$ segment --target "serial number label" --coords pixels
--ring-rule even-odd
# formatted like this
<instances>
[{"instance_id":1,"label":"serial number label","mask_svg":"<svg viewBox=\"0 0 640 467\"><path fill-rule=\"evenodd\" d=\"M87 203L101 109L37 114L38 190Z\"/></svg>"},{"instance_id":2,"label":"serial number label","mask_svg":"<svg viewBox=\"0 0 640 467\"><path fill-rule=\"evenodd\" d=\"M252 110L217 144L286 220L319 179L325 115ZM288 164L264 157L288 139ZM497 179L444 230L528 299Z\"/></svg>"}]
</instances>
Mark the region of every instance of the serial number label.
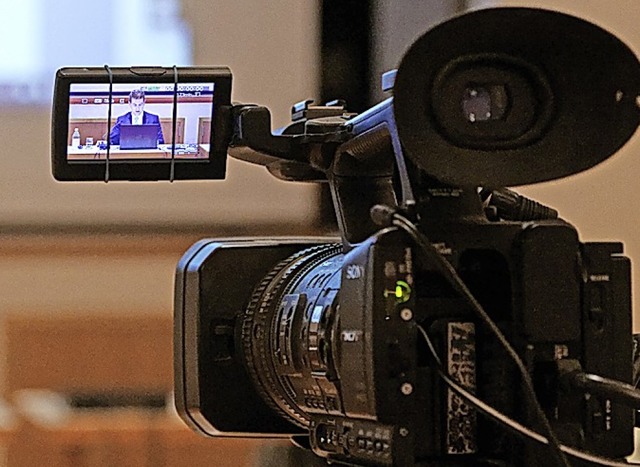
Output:
<instances>
[{"instance_id":1,"label":"serial number label","mask_svg":"<svg viewBox=\"0 0 640 467\"><path fill-rule=\"evenodd\" d=\"M468 322L450 322L447 328L447 347L448 369L449 374L455 381L466 389L473 393L476 389L475 324ZM476 433L477 422L475 410L468 402L450 389L448 389L447 412L447 453L452 454L470 454L477 452Z\"/></svg>"}]
</instances>

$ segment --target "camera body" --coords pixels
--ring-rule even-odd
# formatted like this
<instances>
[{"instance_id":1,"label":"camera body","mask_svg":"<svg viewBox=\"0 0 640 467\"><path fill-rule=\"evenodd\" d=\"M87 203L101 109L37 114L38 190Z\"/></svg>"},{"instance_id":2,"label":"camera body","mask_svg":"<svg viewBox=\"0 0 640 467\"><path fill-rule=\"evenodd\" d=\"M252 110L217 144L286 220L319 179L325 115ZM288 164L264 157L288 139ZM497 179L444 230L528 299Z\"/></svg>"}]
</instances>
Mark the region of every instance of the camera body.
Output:
<instances>
[{"instance_id":1,"label":"camera body","mask_svg":"<svg viewBox=\"0 0 640 467\"><path fill-rule=\"evenodd\" d=\"M314 107L307 101L293 107L291 125L272 135L268 109L256 106L235 106L230 156L266 166L276 178L295 181L329 181L341 236L339 244L327 239L215 239L199 242L181 258L176 278L175 328L176 402L180 415L193 429L211 436L288 436L331 461L356 465L541 465L549 461L550 450L506 432L443 381L442 373L501 413L534 430L545 431L531 398L536 400L561 444L618 460L633 451L634 410L607 397L578 391L567 382L568 375L580 371L632 384L633 341L631 336L630 265L619 243L580 243L576 229L551 210L499 188L560 178L587 169L615 153L633 133L640 122L635 99L640 90L639 62L628 48L600 28L566 15L533 9L499 9L474 12L443 23L415 41L395 72L382 79L393 97L356 116L348 114L340 102ZM511 354L496 340L490 325L478 317L475 300L512 344L534 386L528 393ZM438 254L430 255L390 219L389 209L416 221L417 230ZM475 298L463 297L442 268L444 260ZM613 63L620 67L614 84L599 67ZM429 346L434 346L441 363L435 366ZM533 31L545 41L532 47Z\"/></svg>"},{"instance_id":2,"label":"camera body","mask_svg":"<svg viewBox=\"0 0 640 467\"><path fill-rule=\"evenodd\" d=\"M450 374L486 401L528 426L536 421L526 410L513 364L466 305L435 272L436 267L420 260L406 234L390 228L368 238L346 254L334 243L317 243L321 239L204 241L184 255L176 281L176 329L185 346L176 345L177 383L176 403L184 419L196 430L212 436L295 436L308 432L315 453L333 460L366 465L480 465L496 458L508 465L539 465L548 453L521 443L494 425L473 415L472 407L439 382L419 338L416 323L421 323L435 339ZM583 394L561 387L559 364L578 360L586 371L631 383L630 263L617 243L579 243L575 228L560 220L490 224L469 218L449 225L437 224L429 234L514 345L532 373L538 396L562 442L617 459L633 451L633 410L599 397L585 399ZM259 284L255 290L238 287L238 283Z\"/></svg>"}]
</instances>

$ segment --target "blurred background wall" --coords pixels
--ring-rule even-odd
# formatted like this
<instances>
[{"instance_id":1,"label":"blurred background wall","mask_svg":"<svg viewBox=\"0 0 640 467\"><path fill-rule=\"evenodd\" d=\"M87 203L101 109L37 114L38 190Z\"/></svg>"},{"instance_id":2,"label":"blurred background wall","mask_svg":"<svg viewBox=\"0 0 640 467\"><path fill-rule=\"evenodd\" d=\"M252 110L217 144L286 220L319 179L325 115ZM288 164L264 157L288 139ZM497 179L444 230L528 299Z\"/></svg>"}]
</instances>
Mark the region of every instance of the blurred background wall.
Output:
<instances>
[{"instance_id":1,"label":"blurred background wall","mask_svg":"<svg viewBox=\"0 0 640 467\"><path fill-rule=\"evenodd\" d=\"M56 183L50 175L50 102L36 102L22 105L10 100L0 107L0 223L5 239L0 245L0 309L58 308L113 309L133 307L167 312L171 310L172 285L175 262L191 241L206 235L236 235L311 232L317 227L319 198L317 186L281 182L269 175L264 168L229 159L227 180L214 182L152 183ZM319 5L315 2L282 1L272 5L246 0L214 3L196 0L176 2L140 0L152 11L179 5L181 10L172 13L181 18L192 42L188 53L193 64L229 65L235 74L233 97L236 101L261 103L272 109L274 126L287 123L292 103L317 95L319 54ZM108 60L102 56L100 35L110 31L99 31L88 37L96 47L96 54L68 55L69 65L98 64ZM82 33L88 33L86 25L104 14L84 2L73 2L78 26ZM117 18L144 14L121 4ZM144 22L135 20L130 28L143 28ZM148 242L155 243L153 255L149 253ZM34 22L44 12L35 9ZM77 35L74 40L78 43L86 36ZM154 20L155 29L164 23ZM45 21L41 27L55 27ZM72 41L63 46L74 47Z\"/></svg>"},{"instance_id":2,"label":"blurred background wall","mask_svg":"<svg viewBox=\"0 0 640 467\"><path fill-rule=\"evenodd\" d=\"M173 277L178 259L189 246L201 237L316 233L320 228L321 196L318 186L279 182L263 168L230 159L225 182L70 184L55 183L50 174L50 97L43 100L55 79L50 66L158 64L163 65L227 65L234 71L233 100L263 104L272 110L274 127L287 123L292 103L319 95L319 78L321 10L318 1L258 1L152 0L89 2L66 0L55 4L45 0L28 0L14 8L0 3L3 44L17 44L0 52L0 303L0 465L20 466L41 465L143 466L249 465L256 443L222 443L198 438L171 414ZM71 411L75 393L112 405L114 394L126 403L142 401L144 411ZM159 399L167 399L169 411L153 411Z\"/></svg>"},{"instance_id":3,"label":"blurred background wall","mask_svg":"<svg viewBox=\"0 0 640 467\"><path fill-rule=\"evenodd\" d=\"M202 235L315 232L332 219L317 186L279 182L259 167L229 159L229 178L223 182L133 183L56 183L49 174L50 103L22 105L11 102L0 105L0 223L3 235L13 233L17 244L3 241L0 274L5 289L0 295L0 305L28 308L30 304L80 303L84 306L110 307L114 303L152 303L151 308L170 306L172 268L156 267L149 271L135 259L129 264L106 263L103 258L92 260L83 257L83 267L74 272L68 257L43 264L38 256L30 256L28 246L63 232L75 236L56 239L49 250L70 249L88 234L110 232L119 236L145 232L146 237L171 234L190 237L171 252L167 267L190 240ZM331 99L346 97L351 110L361 111L384 96L379 89L379 73L397 66L403 50L430 26L468 8L496 5L538 5L578 14L618 34L637 51L640 33L634 26L640 4L633 0L616 2L616 9L596 0L573 1L493 1L485 0L421 2L377 0L369 2L343 1L305 2L283 1L267 6L251 0L212 2L200 0L138 0L156 14L153 24L168 24L160 12L167 10L179 19L190 40L189 53L193 64L225 64L234 71L233 100L260 103L272 108L274 127L286 124L291 104L309 97ZM565 218L576 224L585 240L624 240L631 257L640 257L640 242L635 241L637 150L637 137L616 156L593 170L560 181L524 188L525 193L557 208ZM68 51L68 65L105 62L95 34L96 53L79 57ZM88 21L104 11L94 11L88 3L75 13L80 30L86 34ZM31 0L34 21L44 28L54 27L41 19L38 0ZM103 269L101 274L84 275L81 270L89 266ZM153 288L139 284L140 277L152 277ZM102 238L85 247L99 249ZM79 284L76 275L93 278ZM71 49L76 36L62 44ZM128 26L130 30L142 29L135 21ZM5 69L13 57L6 55ZM162 281L154 275L164 270ZM161 253L151 261L163 261ZM85 2L64 1L77 6ZM58 36L49 32L49 41Z\"/></svg>"},{"instance_id":4,"label":"blurred background wall","mask_svg":"<svg viewBox=\"0 0 640 467\"><path fill-rule=\"evenodd\" d=\"M31 328L50 329L39 320L64 314L65 323L81 321L89 316L161 316L165 327L170 326L175 264L184 250L199 237L212 236L314 234L333 229L326 194L318 186L279 182L262 168L229 159L227 180L223 182L96 183L68 184L55 183L50 174L50 102L0 101L0 316L38 316L31 325L20 320L20 332ZM165 29L190 38L184 50L173 51L172 60L184 60L197 65L229 65L234 73L233 101L263 104L272 109L274 127L287 123L291 104L310 97L322 100L345 98L351 110L361 111L384 97L379 88L379 74L398 65L402 53L426 28L467 9L504 5L541 6L576 14L620 35L638 53L640 49L640 31L636 26L640 5L637 0L620 0L615 2L556 0L448 0L421 2L406 0L323 0L262 2L255 0L137 0L135 9L125 0L104 3L99 9L91 2L65 0L54 8L45 0L26 0L20 14L44 32L44 40L68 51L68 65L100 64L111 61L134 64L136 57L126 52L127 45L137 41L156 45L138 61L169 65L158 52L171 49L154 35ZM621 152L593 170L551 183L522 188L524 193L559 210L562 216L577 226L583 240L622 240L637 272L640 262L640 240L637 235L640 194L637 188L640 143L637 135ZM55 353L74 344L74 337L57 333L39 353ZM22 57L3 49L0 70L28 66ZM69 15L78 29L68 33L56 29L52 14ZM129 349L99 341L106 347L90 355L97 361L100 355L126 353ZM0 351L5 367L13 365L13 372L34 371L21 359L19 364ZM157 362L169 388L171 365L168 353ZM93 53L74 53L75 44L91 39ZM63 373L72 386L82 381L83 371ZM138 336L151 341L158 336L143 326ZM640 309L640 281L635 281L635 310ZM30 340L16 336L17 342L38 342L47 330ZM143 345L132 352L155 352L156 347ZM0 22L12 22L12 11L7 9ZM170 347L170 331L160 338ZM79 365L65 357L70 368ZM86 336L77 342L92 344Z\"/></svg>"},{"instance_id":5,"label":"blurred background wall","mask_svg":"<svg viewBox=\"0 0 640 467\"><path fill-rule=\"evenodd\" d=\"M113 183L60 184L52 180L49 167L50 103L38 102L18 107L15 102L9 102L0 112L0 138L4 155L0 160L0 184L3 193L0 214L3 223L14 226L96 227L101 225L158 226L169 228L179 225L235 225L249 221L255 225L284 223L305 224L316 203L315 187L280 183L267 175L264 169L230 161L229 178L226 182L158 183L141 184ZM86 25L98 20L103 12L91 7L92 3L72 1L68 10L79 16L68 28L77 26L82 30L60 46L71 50L63 57L67 65L100 64L108 61L114 53L99 47L111 34L119 37L144 27L162 30L163 22L150 16L150 12L177 5L182 8L173 14L183 21L190 53L184 54L195 64L229 65L237 78L234 83L234 100L265 104L273 109L275 126L286 123L291 103L316 95L318 84L318 3L285 1L269 6L250 1L212 3L197 0L165 1L139 0L131 5L147 6L142 12L118 3L108 3L115 12L114 23L120 23L120 18L139 17L125 29L97 31L90 35ZM166 58L157 55L152 59L156 64L171 65L174 55ZM118 55L115 59L131 63L136 57ZM84 39L92 45L82 47L83 54L74 54ZM112 48L126 49L129 44L113 41ZM47 11L36 10L33 14L34 21ZM53 28L55 24L42 21L42 28ZM148 64L143 48L139 61ZM156 41L152 35L147 41ZM162 50L162 41L156 46Z\"/></svg>"}]
</instances>

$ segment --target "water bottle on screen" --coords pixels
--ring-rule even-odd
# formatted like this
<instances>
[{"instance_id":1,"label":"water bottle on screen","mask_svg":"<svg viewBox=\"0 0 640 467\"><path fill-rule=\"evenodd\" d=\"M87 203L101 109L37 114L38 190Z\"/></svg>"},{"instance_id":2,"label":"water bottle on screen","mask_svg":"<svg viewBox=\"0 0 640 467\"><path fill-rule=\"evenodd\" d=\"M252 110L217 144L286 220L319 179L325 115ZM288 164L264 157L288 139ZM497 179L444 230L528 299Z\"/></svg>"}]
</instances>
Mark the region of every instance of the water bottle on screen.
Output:
<instances>
[{"instance_id":1,"label":"water bottle on screen","mask_svg":"<svg viewBox=\"0 0 640 467\"><path fill-rule=\"evenodd\" d=\"M75 148L79 147L81 143L80 142L80 133L78 128L75 128L73 133L72 135L72 139L71 146Z\"/></svg>"}]
</instances>

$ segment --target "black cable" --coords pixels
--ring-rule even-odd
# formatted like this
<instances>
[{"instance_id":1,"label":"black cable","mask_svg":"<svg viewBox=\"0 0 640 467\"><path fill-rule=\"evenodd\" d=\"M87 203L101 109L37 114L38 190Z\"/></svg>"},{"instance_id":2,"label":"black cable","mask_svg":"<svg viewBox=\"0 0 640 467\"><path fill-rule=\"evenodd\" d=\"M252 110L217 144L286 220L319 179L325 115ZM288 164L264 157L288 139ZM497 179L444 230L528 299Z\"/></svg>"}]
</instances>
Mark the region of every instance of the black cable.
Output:
<instances>
[{"instance_id":1,"label":"black cable","mask_svg":"<svg viewBox=\"0 0 640 467\"><path fill-rule=\"evenodd\" d=\"M613 401L636 409L640 408L640 392L634 386L619 381L606 378L597 375L581 372L572 372L566 376L569 383L573 386L583 391L607 398Z\"/></svg>"},{"instance_id":2,"label":"black cable","mask_svg":"<svg viewBox=\"0 0 640 467\"><path fill-rule=\"evenodd\" d=\"M550 442L549 446L559 463L567 467L571 466L560 448L560 444L544 412L537 399L531 378L520 357L497 326L489 316L464 283L450 263L440 255L433 245L429 242L413 223L397 212L394 211L392 224L406 231L416 242L422 251L431 259L433 264L439 267L440 271L453 287L467 302L498 340L517 367L521 375L524 385L525 393L544 429L545 434Z\"/></svg>"},{"instance_id":3,"label":"black cable","mask_svg":"<svg viewBox=\"0 0 640 467\"><path fill-rule=\"evenodd\" d=\"M111 125L113 93L113 74L111 69L108 65L104 65L105 70L106 70L109 77L108 109L107 141L106 153L105 172L105 183L109 183L110 152L111 140L110 136L111 130Z\"/></svg>"},{"instance_id":4,"label":"black cable","mask_svg":"<svg viewBox=\"0 0 640 467\"><path fill-rule=\"evenodd\" d=\"M171 158L170 175L169 180L171 183L174 181L175 171L175 147L176 143L177 123L177 108L178 86L178 73L177 66L173 65L174 77L173 101L172 126L172 143Z\"/></svg>"},{"instance_id":5,"label":"black cable","mask_svg":"<svg viewBox=\"0 0 640 467\"><path fill-rule=\"evenodd\" d=\"M640 388L640 334L634 334L633 337L633 384L636 388Z\"/></svg>"},{"instance_id":6,"label":"black cable","mask_svg":"<svg viewBox=\"0 0 640 467\"><path fill-rule=\"evenodd\" d=\"M442 361L438 355L434 345L429 336L422 326L416 325L422 335L429 349L430 354L436 363L436 369L440 377L446 382L448 386L466 400L478 410L509 429L513 432L525 438L545 445L549 445L549 439L514 420L498 410L483 401L459 384L446 373ZM562 452L578 459L598 465L613 467L625 467L633 464L623 462L619 462L582 451L559 443L558 447Z\"/></svg>"}]
</instances>

